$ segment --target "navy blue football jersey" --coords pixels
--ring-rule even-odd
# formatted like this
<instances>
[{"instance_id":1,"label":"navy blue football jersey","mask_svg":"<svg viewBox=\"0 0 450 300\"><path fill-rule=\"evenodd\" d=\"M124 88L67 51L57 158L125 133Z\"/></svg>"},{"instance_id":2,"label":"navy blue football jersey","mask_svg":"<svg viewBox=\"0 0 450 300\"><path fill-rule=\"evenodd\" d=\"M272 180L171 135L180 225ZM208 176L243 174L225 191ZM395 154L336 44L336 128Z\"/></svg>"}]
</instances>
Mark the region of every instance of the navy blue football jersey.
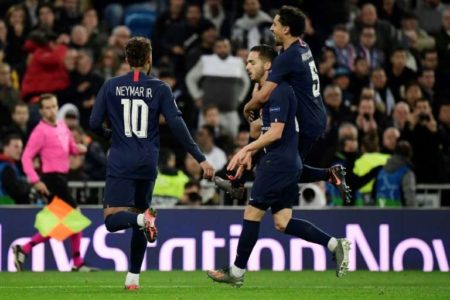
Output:
<instances>
[{"instance_id":1,"label":"navy blue football jersey","mask_svg":"<svg viewBox=\"0 0 450 300\"><path fill-rule=\"evenodd\" d=\"M108 158L107 171L107 176L137 179L147 179L154 180L156 176L156 170L160 145L159 136L159 116L163 115L168 123L182 115L175 103L170 87L162 81L141 72L134 71L111 79L104 83L97 95L96 101L91 115L90 124L91 128L96 129L101 127L105 117L108 117L112 131L112 142ZM187 134L189 139L191 134Z\"/></svg>"},{"instance_id":2,"label":"navy blue football jersey","mask_svg":"<svg viewBox=\"0 0 450 300\"><path fill-rule=\"evenodd\" d=\"M268 81L279 84L283 81L287 81L293 88L298 101L297 114L300 130L300 134L315 137L322 134L325 130L326 126L326 110L320 92L320 85L318 72L311 52L307 44L303 41L299 39L278 55L272 63L272 67L269 73Z\"/></svg>"},{"instance_id":3,"label":"navy blue football jersey","mask_svg":"<svg viewBox=\"0 0 450 300\"><path fill-rule=\"evenodd\" d=\"M263 123L262 132L265 133L270 129L271 123L284 123L284 130L280 139L265 147L263 156L260 162L260 167L277 172L293 172L302 169L302 163L297 149L298 141L298 124L296 120L296 114L298 102L291 86L285 82L281 82L272 92L267 103L262 107L262 119Z\"/></svg>"}]
</instances>

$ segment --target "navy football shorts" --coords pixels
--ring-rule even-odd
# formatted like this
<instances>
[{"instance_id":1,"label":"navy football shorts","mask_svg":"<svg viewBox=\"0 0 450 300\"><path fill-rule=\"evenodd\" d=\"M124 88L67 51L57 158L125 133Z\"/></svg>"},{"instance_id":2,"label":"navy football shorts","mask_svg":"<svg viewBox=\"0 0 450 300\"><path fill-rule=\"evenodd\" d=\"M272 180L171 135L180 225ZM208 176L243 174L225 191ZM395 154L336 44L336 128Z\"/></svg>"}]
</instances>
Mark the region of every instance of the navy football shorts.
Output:
<instances>
[{"instance_id":1,"label":"navy football shorts","mask_svg":"<svg viewBox=\"0 0 450 300\"><path fill-rule=\"evenodd\" d=\"M134 207L142 209L146 209L150 206L152 199L152 194L154 185L154 181L142 179L131 179L107 176L105 186L105 193L103 202L104 208L111 207Z\"/></svg>"},{"instance_id":2,"label":"navy football shorts","mask_svg":"<svg viewBox=\"0 0 450 300\"><path fill-rule=\"evenodd\" d=\"M298 184L299 172L265 172L261 170L257 170L254 183L252 189L249 204L259 209L264 210L271 208L272 215L283 209L288 208L292 208L293 204L297 202L299 197L299 189Z\"/></svg>"}]
</instances>

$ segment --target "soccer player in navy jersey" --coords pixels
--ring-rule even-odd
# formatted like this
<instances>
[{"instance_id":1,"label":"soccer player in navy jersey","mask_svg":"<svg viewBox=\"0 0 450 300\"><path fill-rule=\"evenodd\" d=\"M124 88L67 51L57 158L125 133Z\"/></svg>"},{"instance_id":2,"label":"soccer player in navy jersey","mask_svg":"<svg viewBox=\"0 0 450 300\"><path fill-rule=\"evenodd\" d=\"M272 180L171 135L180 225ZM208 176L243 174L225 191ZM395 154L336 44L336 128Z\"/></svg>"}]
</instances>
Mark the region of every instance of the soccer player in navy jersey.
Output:
<instances>
[{"instance_id":1,"label":"soccer player in navy jersey","mask_svg":"<svg viewBox=\"0 0 450 300\"><path fill-rule=\"evenodd\" d=\"M147 246L147 242L155 242L158 232L155 224L156 212L150 208L153 187L157 174L157 164L160 145L159 138L159 115L163 115L176 138L182 143L185 148L197 161L203 169L204 177L210 179L214 176L214 169L194 142L176 105L170 87L158 79L148 75L152 64L150 40L142 37L134 37L128 41L125 48L126 60L131 67L132 71L124 75L112 78L104 83L97 96L90 120L90 125L92 129L106 137L112 136L112 142L110 152L108 157L104 203L104 212L105 224L108 231L113 232L132 227L130 266L125 282L125 288L131 290L139 288L139 275L143 259ZM102 126L106 116L110 120L111 130Z\"/></svg>"},{"instance_id":2,"label":"soccer player in navy jersey","mask_svg":"<svg viewBox=\"0 0 450 300\"><path fill-rule=\"evenodd\" d=\"M297 8L290 6L283 6L275 17L271 28L277 45L282 47L282 51L273 62L267 81L261 86L256 87L251 100L247 103L244 109L244 115L249 119L253 110L258 109L267 101L272 91L283 81L287 81L293 88L298 101L297 114L297 119L299 123L299 142L298 147L301 158L305 160L314 144L325 132L327 115L326 110L320 92L320 85L318 72L311 52L308 45L301 38L305 30L305 15ZM299 182L331 181L340 191L341 196L345 203L350 202L350 191L345 181L345 169L340 164L327 169L320 169L305 165Z\"/></svg>"},{"instance_id":3,"label":"soccer player in navy jersey","mask_svg":"<svg viewBox=\"0 0 450 300\"><path fill-rule=\"evenodd\" d=\"M228 166L228 170L233 170L243 165L251 166L251 156L258 151L263 151L258 161L254 182L249 202L245 209L242 232L238 243L236 259L232 266L216 270L208 271L207 275L215 281L229 284L239 287L243 284L245 269L252 250L256 243L258 238L260 222L267 209L271 208L276 229L284 233L298 237L310 242L319 244L329 249L335 255L337 266L335 274L339 277L345 275L348 269L348 256L349 244L347 240L333 238L306 220L292 218L292 205L298 198L299 189L298 180L303 168L302 161L297 148L299 140L299 129L296 116L298 102L293 89L286 81L280 81L274 89L262 109L262 132L258 139L252 142L240 150L231 160ZM262 45L252 48L248 56L246 67L251 79L259 84L263 84L268 78L272 60L276 55L275 51L269 46Z\"/></svg>"}]
</instances>

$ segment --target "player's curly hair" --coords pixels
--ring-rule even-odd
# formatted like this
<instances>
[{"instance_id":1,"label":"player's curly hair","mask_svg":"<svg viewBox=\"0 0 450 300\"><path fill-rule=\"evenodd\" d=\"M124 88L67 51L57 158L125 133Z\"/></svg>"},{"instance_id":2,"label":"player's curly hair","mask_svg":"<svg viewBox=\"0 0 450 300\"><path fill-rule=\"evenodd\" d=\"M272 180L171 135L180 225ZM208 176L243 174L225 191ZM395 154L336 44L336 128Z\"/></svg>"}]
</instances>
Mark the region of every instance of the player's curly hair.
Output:
<instances>
[{"instance_id":1,"label":"player's curly hair","mask_svg":"<svg viewBox=\"0 0 450 300\"><path fill-rule=\"evenodd\" d=\"M151 42L150 40L144 37L132 37L127 43L125 47L125 52L126 58L131 67L142 67L147 63L148 58L152 51Z\"/></svg>"},{"instance_id":2,"label":"player's curly hair","mask_svg":"<svg viewBox=\"0 0 450 300\"><path fill-rule=\"evenodd\" d=\"M251 48L250 52L257 52L259 53L259 57L264 61L268 62L272 62L275 58L277 55L277 53L274 48L268 45L262 44L263 45L258 45Z\"/></svg>"},{"instance_id":3,"label":"player's curly hair","mask_svg":"<svg viewBox=\"0 0 450 300\"><path fill-rule=\"evenodd\" d=\"M291 35L295 37L301 37L305 31L305 27L306 17L304 13L298 8L291 6L285 5L281 7L278 13L280 23L284 26L289 26Z\"/></svg>"}]
</instances>

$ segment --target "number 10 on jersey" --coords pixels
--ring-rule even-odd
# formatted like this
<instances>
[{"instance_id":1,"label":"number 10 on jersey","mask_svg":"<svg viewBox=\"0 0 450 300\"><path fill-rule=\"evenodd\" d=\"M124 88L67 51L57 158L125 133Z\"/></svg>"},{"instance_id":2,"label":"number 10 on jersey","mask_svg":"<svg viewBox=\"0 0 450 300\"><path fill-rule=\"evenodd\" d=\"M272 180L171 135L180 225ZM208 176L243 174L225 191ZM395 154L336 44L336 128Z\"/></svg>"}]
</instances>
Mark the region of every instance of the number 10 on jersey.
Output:
<instances>
[{"instance_id":1,"label":"number 10 on jersey","mask_svg":"<svg viewBox=\"0 0 450 300\"><path fill-rule=\"evenodd\" d=\"M123 107L124 133L128 137L132 137L133 133L139 138L147 138L148 120L148 105L141 99L132 99L132 100L123 98L125 99L121 99L121 103Z\"/></svg>"}]
</instances>

